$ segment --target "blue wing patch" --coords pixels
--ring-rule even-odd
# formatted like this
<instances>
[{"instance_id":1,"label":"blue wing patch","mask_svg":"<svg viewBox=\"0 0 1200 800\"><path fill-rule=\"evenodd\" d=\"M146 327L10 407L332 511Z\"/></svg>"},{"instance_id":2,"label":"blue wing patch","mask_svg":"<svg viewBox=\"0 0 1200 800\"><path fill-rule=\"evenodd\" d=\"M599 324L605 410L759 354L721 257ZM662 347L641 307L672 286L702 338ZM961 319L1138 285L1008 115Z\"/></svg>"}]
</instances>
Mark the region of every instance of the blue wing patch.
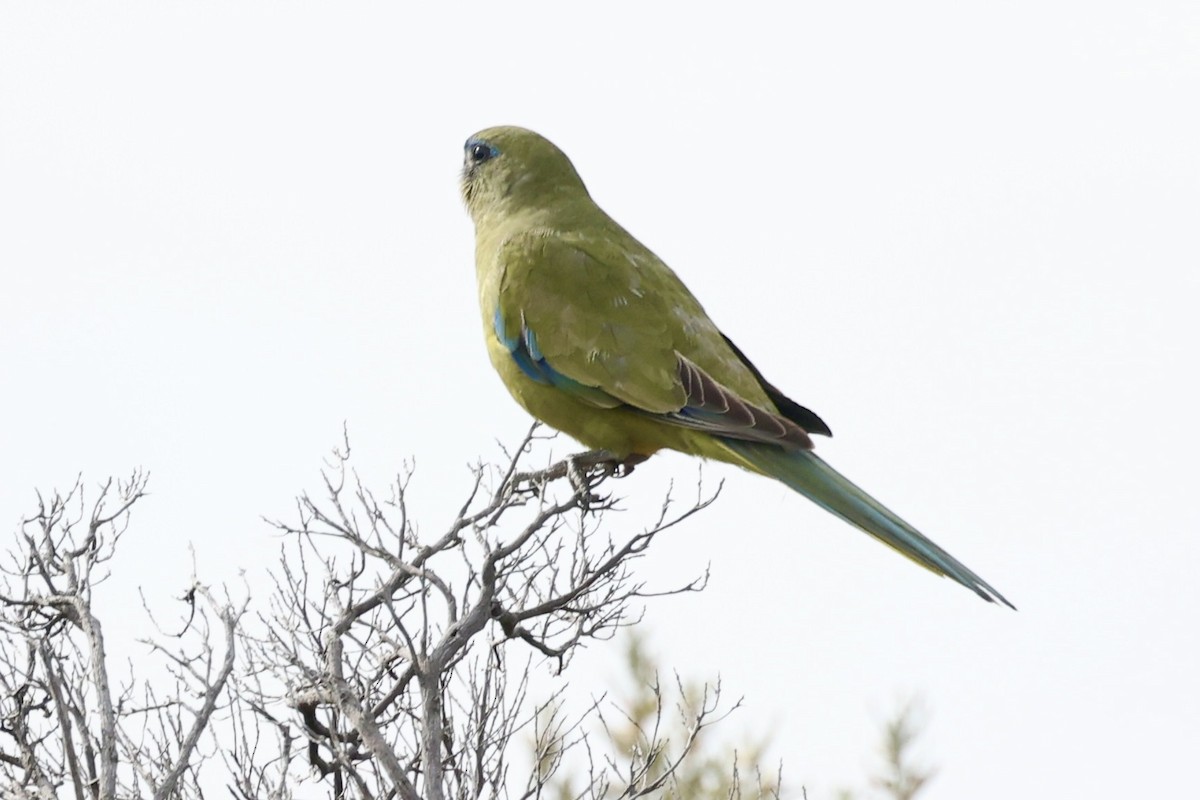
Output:
<instances>
[{"instance_id":1,"label":"blue wing patch","mask_svg":"<svg viewBox=\"0 0 1200 800\"><path fill-rule=\"evenodd\" d=\"M546 371L550 369L537 348L532 332L526 331L524 336L511 337L507 335L503 317L501 311L497 307L493 320L494 331L498 339L509 352L514 360L525 375L536 382L545 385L553 385L551 379L546 375ZM533 343L532 349L529 343ZM532 355L536 352L537 356Z\"/></svg>"},{"instance_id":2,"label":"blue wing patch","mask_svg":"<svg viewBox=\"0 0 1200 800\"><path fill-rule=\"evenodd\" d=\"M514 337L507 335L505 321L498 307L493 315L493 327L496 337L508 351L516 364L526 376L537 383L554 387L570 394L588 404L604 408L612 408L622 405L621 401L599 388L580 383L556 371L547 361L540 347L535 333L522 325L520 334Z\"/></svg>"}]
</instances>

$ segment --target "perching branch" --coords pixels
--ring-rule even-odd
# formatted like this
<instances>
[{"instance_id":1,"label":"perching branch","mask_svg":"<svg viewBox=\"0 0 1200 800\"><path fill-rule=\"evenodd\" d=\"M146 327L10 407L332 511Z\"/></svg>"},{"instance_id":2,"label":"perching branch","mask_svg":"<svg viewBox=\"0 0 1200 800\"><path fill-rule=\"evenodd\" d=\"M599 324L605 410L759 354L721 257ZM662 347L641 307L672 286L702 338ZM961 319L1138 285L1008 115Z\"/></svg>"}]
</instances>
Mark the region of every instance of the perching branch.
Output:
<instances>
[{"instance_id":1,"label":"perching branch","mask_svg":"<svg viewBox=\"0 0 1200 800\"><path fill-rule=\"evenodd\" d=\"M413 472L398 475L383 502L352 472L348 443L336 453L323 478L324 497L300 496L296 521L272 523L287 537L269 613L262 618L264 633L249 646L250 671L265 677L253 706L283 728L299 727L308 742L308 764L342 797L469 798L507 794L514 757L512 742L518 732L535 724L544 705L528 700L530 669L545 663L555 675L568 667L573 654L588 641L605 640L639 618L638 602L655 595L702 590L706 577L663 591L649 591L630 568L660 534L706 507L716 497L702 495L681 511L667 496L657 517L637 532L617 538L602 531L615 503L596 492L621 471L610 459L590 454L529 472L518 469L535 436L533 429L503 469L475 468L468 496L452 521L439 534L424 535L409 521L406 500ZM525 666L512 667L512 657L521 656Z\"/></svg>"},{"instance_id":2,"label":"perching branch","mask_svg":"<svg viewBox=\"0 0 1200 800\"><path fill-rule=\"evenodd\" d=\"M658 596L703 590L707 574L676 587L648 587L633 568L661 535L714 501L699 485L694 501L679 505L668 492L656 514L630 531L613 498L602 494L632 466L592 452L531 471L522 465L538 438L534 429L502 467L475 466L466 498L447 524L430 535L410 520L407 498L413 470L407 468L379 496L352 470L347 442L324 471L320 495L301 494L294 521L272 523L284 539L271 593L252 615L249 593L237 601L193 577L172 616L159 599L142 598L154 635L139 640L146 656L118 682L94 589L112 575L125 574L116 549L136 504L145 497L146 475L104 484L89 507L80 482L64 496L38 497L38 512L23 523L0 574L0 786L17 797L104 800L118 797L201 798L215 768L224 767L224 785L234 798L290 800L307 781L319 781L332 797L415 800L545 796L560 775L584 776L579 798L646 797L679 786L703 730L737 706L721 704L719 683L678 707L682 740L656 722L636 751L615 758L592 746L597 725L619 710L604 694L574 710L563 683L544 691L541 684L558 680L579 650L639 621L643 604ZM661 722L668 701L655 689L654 712Z\"/></svg>"}]
</instances>

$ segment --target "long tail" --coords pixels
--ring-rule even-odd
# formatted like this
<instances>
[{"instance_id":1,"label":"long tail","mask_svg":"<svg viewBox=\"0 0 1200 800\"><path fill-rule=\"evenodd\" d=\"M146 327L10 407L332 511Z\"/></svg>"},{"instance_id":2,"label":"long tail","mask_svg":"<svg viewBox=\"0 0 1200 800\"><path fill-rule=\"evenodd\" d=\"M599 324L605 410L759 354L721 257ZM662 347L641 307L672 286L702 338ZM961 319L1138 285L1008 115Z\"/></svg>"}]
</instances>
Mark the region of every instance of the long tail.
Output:
<instances>
[{"instance_id":1,"label":"long tail","mask_svg":"<svg viewBox=\"0 0 1200 800\"><path fill-rule=\"evenodd\" d=\"M937 574L949 577L989 602L999 602L1014 609L1013 605L983 579L842 475L813 453L806 450L785 451L779 447L760 443L722 439L722 444L738 456L750 468L777 479L830 512L890 546L903 555Z\"/></svg>"}]
</instances>

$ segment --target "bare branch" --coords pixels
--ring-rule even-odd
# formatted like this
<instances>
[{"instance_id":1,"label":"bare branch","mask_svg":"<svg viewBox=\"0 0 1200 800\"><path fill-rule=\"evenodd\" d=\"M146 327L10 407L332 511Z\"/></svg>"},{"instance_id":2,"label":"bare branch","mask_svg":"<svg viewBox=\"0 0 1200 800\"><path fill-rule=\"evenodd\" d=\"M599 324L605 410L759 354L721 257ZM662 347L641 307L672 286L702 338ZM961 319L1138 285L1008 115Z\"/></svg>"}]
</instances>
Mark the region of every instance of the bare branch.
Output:
<instances>
[{"instance_id":1,"label":"bare branch","mask_svg":"<svg viewBox=\"0 0 1200 800\"><path fill-rule=\"evenodd\" d=\"M639 730L635 750L618 758L593 745L590 721L614 713L604 693L572 715L562 688L539 702L532 687L539 672L554 681L580 649L639 621L647 598L703 590L707 574L675 587L648 587L633 569L659 536L706 508L717 496L698 485L695 500L677 505L670 492L645 524L623 531L612 526L617 503L609 488L633 467L604 453L586 453L534 470L522 463L545 437L534 426L502 467L474 467L465 498L445 527L420 531L408 513L412 468L407 464L383 492L372 489L352 468L347 436L321 473L319 495L300 494L293 520L270 523L283 539L272 592L252 608L248 591L238 603L194 577L169 614L154 597L141 597L153 636L141 640L149 655L119 685L112 680L100 610L93 604L93 589L121 568L115 549L147 484L144 473L103 484L89 508L81 482L65 495L38 495L38 512L22 523L17 545L0 570L0 780L22 788L19 796L100 800L128 796L196 800L204 796L201 776L215 764L225 768L224 785L234 798L290 800L307 781L321 782L337 798L424 800L545 796L560 773L588 775L578 798L644 797L677 787L704 731L738 705L722 706L720 684L678 701L674 728L656 684L652 725L632 713L615 712ZM531 735L537 751L532 764L522 744Z\"/></svg>"},{"instance_id":2,"label":"bare branch","mask_svg":"<svg viewBox=\"0 0 1200 800\"><path fill-rule=\"evenodd\" d=\"M654 521L638 533L618 539L598 532L614 502L598 497L599 487L626 472L606 454L584 454L539 470L521 470L518 465L538 436L534 427L499 472L476 467L467 497L446 529L424 537L412 526L405 506L412 470L397 476L387 494L369 490L349 465L348 444L334 453L322 478L323 500L301 494L296 521L271 523L294 544L282 557L265 633L248 648L253 670L278 687L253 701L264 710L279 702L293 710L308 742L308 763L338 791L432 799L507 794L513 736L544 713L526 699L530 662L517 682L509 681L505 643L515 640L560 672L578 647L590 639L604 639L641 616L631 604L651 595L703 589L703 576L678 589L649 591L631 572L631 562L644 554L657 536L707 506L714 498L703 495L676 514L669 496ZM282 731L284 716L271 714ZM573 724L555 730L581 732Z\"/></svg>"},{"instance_id":3,"label":"bare branch","mask_svg":"<svg viewBox=\"0 0 1200 800\"><path fill-rule=\"evenodd\" d=\"M143 793L134 786L140 781L155 798L197 796L196 765L203 760L199 744L208 733L235 661L238 622L247 605L220 604L197 582L190 594L200 594L225 623L225 656L217 668L206 627L194 628L189 618L181 634L191 648L174 653L156 640L149 643L167 672L167 684L146 665L139 665L139 675L120 688L112 680L101 615L94 604L94 589L119 567L115 552L136 504L146 496L147 475L137 470L127 479L105 481L88 511L81 481L67 494L38 495L38 512L24 521L17 537L18 549L8 552L0 579L0 684L14 699L0 706L0 784L31 788L32 796L55 797L62 788L78 800L101 800ZM3 751L6 737L16 749L15 756ZM194 696L201 700L198 710L189 707L188 699ZM16 661L17 645L28 655L24 661Z\"/></svg>"}]
</instances>

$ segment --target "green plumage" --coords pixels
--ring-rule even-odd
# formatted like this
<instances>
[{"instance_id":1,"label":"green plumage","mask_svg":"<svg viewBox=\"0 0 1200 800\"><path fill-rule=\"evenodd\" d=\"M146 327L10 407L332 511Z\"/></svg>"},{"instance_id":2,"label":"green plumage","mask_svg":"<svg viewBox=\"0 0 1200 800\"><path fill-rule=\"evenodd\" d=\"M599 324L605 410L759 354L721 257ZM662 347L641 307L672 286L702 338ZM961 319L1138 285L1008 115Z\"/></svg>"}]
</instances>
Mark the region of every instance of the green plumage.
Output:
<instances>
[{"instance_id":1,"label":"green plumage","mask_svg":"<svg viewBox=\"0 0 1200 800\"><path fill-rule=\"evenodd\" d=\"M607 450L620 457L649 455L664 448L732 463L775 478L938 574L945 574L989 600L1007 601L976 575L810 453L810 434L829 434L824 422L773 387L717 327L671 269L594 204L568 158L545 138L525 129L505 127L482 131L468 140L463 175L463 194L476 227L476 264L482 314L490 358L513 397L533 416L595 448Z\"/></svg>"}]
</instances>

